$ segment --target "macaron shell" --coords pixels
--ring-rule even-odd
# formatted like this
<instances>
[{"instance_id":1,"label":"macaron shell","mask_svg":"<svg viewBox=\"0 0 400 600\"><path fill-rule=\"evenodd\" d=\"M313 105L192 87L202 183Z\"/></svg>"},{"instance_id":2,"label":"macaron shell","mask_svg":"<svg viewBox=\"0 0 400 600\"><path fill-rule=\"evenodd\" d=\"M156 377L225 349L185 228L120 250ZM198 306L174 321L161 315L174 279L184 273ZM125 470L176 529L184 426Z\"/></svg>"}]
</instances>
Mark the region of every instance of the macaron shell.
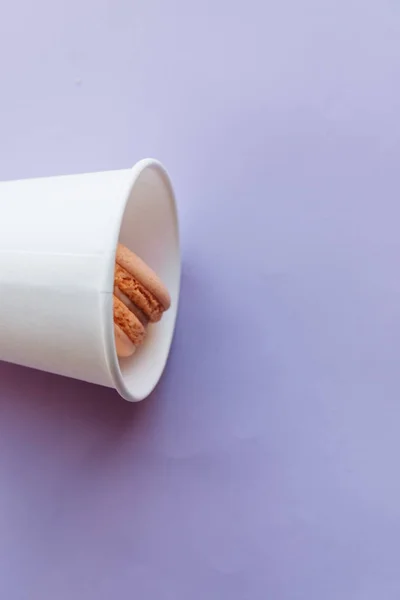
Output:
<instances>
[{"instance_id":1,"label":"macaron shell","mask_svg":"<svg viewBox=\"0 0 400 600\"><path fill-rule=\"evenodd\" d=\"M149 321L145 314L116 286L114 288L114 295L121 300L130 311L133 312L144 326L147 326Z\"/></svg>"},{"instance_id":2,"label":"macaron shell","mask_svg":"<svg viewBox=\"0 0 400 600\"><path fill-rule=\"evenodd\" d=\"M134 345L139 345L144 341L145 335L145 328L136 316L136 315L129 310L122 301L113 294L114 314L114 323L118 325L123 332L127 335Z\"/></svg>"},{"instance_id":3,"label":"macaron shell","mask_svg":"<svg viewBox=\"0 0 400 600\"><path fill-rule=\"evenodd\" d=\"M131 274L125 269L118 264L116 264L115 268L114 283L117 288L126 295L131 302L140 308L150 321L157 322L161 319L164 310L163 306L155 296L149 291Z\"/></svg>"},{"instance_id":4,"label":"macaron shell","mask_svg":"<svg viewBox=\"0 0 400 600\"><path fill-rule=\"evenodd\" d=\"M118 244L116 255L116 262L135 278L139 282L159 300L165 310L169 309L171 302L169 292L159 277L143 260L122 244Z\"/></svg>"},{"instance_id":5,"label":"macaron shell","mask_svg":"<svg viewBox=\"0 0 400 600\"><path fill-rule=\"evenodd\" d=\"M114 324L114 330L115 342L116 350L118 357L122 358L131 356L135 351L136 347L133 343L120 327L116 324Z\"/></svg>"}]
</instances>

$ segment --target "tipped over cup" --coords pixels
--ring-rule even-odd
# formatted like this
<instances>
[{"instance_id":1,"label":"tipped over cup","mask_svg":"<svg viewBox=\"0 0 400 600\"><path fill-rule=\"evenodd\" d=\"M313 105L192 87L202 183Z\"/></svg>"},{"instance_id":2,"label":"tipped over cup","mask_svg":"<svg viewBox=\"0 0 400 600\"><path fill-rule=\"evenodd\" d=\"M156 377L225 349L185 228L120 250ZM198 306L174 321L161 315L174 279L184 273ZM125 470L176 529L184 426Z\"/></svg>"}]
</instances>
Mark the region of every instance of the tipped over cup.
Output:
<instances>
[{"instance_id":1,"label":"tipped over cup","mask_svg":"<svg viewBox=\"0 0 400 600\"><path fill-rule=\"evenodd\" d=\"M171 182L163 166L157 160L145 159L136 164L133 169L5 182L0 182L0 360L18 364L114 388L128 401L139 401L149 395L158 383L166 364L174 332L178 306L181 267L177 211ZM172 304L159 323L150 324L145 340L131 357L118 358L115 345L113 315L113 300L115 257L118 242L129 248L151 267L168 289Z\"/></svg>"}]
</instances>

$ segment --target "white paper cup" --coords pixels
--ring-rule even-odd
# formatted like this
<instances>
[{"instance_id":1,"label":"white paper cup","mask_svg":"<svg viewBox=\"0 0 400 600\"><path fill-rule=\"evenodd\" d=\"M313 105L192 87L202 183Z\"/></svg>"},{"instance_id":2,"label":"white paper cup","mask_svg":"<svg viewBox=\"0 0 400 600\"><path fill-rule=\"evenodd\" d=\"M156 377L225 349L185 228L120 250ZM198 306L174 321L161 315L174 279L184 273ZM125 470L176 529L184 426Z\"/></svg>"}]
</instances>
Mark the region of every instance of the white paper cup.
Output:
<instances>
[{"instance_id":1,"label":"white paper cup","mask_svg":"<svg viewBox=\"0 0 400 600\"><path fill-rule=\"evenodd\" d=\"M181 270L177 214L173 190L168 175L160 163L150 158L136 164L133 169L6 182L0 183L0 360L14 363L114 388L128 401L143 400L155 387L165 367L173 335L178 305ZM170 291L172 304L159 324L151 325L145 342L132 357L118 360L114 344L112 299L116 245L119 240L146 261L159 275Z\"/></svg>"}]
</instances>

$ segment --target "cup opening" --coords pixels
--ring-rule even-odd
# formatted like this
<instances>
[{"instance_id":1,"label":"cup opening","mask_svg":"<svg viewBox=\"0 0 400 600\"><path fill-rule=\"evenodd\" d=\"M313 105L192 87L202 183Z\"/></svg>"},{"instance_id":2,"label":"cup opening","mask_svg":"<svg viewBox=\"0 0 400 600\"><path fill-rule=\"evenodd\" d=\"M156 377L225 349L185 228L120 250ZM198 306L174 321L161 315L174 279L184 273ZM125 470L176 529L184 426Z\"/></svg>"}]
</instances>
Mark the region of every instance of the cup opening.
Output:
<instances>
[{"instance_id":1,"label":"cup opening","mask_svg":"<svg viewBox=\"0 0 400 600\"><path fill-rule=\"evenodd\" d=\"M132 170L132 176L121 220L118 241L125 245L139 256L157 273L169 290L171 297L171 306L159 323L149 325L145 342L128 358L117 358L113 334L107 336L112 342L113 347L109 359L117 390L128 401L140 401L150 394L160 379L168 357L174 331L178 305L181 269L178 224L174 194L168 175L159 162L150 159L139 162ZM112 317L108 327L113 330Z\"/></svg>"}]
</instances>

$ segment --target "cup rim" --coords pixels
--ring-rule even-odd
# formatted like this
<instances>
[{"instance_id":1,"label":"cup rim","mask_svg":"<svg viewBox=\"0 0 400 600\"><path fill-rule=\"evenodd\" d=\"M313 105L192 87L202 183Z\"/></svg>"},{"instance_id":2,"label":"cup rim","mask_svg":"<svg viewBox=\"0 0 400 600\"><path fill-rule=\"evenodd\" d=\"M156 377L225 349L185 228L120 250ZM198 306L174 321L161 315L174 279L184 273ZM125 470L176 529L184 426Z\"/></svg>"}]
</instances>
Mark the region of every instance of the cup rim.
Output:
<instances>
[{"instance_id":1,"label":"cup rim","mask_svg":"<svg viewBox=\"0 0 400 600\"><path fill-rule=\"evenodd\" d=\"M125 400L132 402L140 401L149 396L159 382L167 362L174 334L178 309L180 290L181 266L181 259L179 235L179 223L175 196L171 181L167 171L160 161L152 158L147 158L141 160L132 167L126 188L123 192L123 199L120 204L121 208L119 216L115 223L113 237L113 248L110 254L107 272L107 289L113 290L114 284L115 256L125 212L134 190L135 186L143 172L148 169L156 170L161 177L166 192L165 197L170 203L170 208L174 230L178 264L176 265L177 275L177 297L172 308L173 312L171 318L165 352L156 374L153 378L151 383L142 393L133 393L127 384L121 370L115 347L113 320L113 310L112 293L108 294L107 301L102 303L103 319L105 326L105 345L106 359L108 363L114 387Z\"/></svg>"}]
</instances>

